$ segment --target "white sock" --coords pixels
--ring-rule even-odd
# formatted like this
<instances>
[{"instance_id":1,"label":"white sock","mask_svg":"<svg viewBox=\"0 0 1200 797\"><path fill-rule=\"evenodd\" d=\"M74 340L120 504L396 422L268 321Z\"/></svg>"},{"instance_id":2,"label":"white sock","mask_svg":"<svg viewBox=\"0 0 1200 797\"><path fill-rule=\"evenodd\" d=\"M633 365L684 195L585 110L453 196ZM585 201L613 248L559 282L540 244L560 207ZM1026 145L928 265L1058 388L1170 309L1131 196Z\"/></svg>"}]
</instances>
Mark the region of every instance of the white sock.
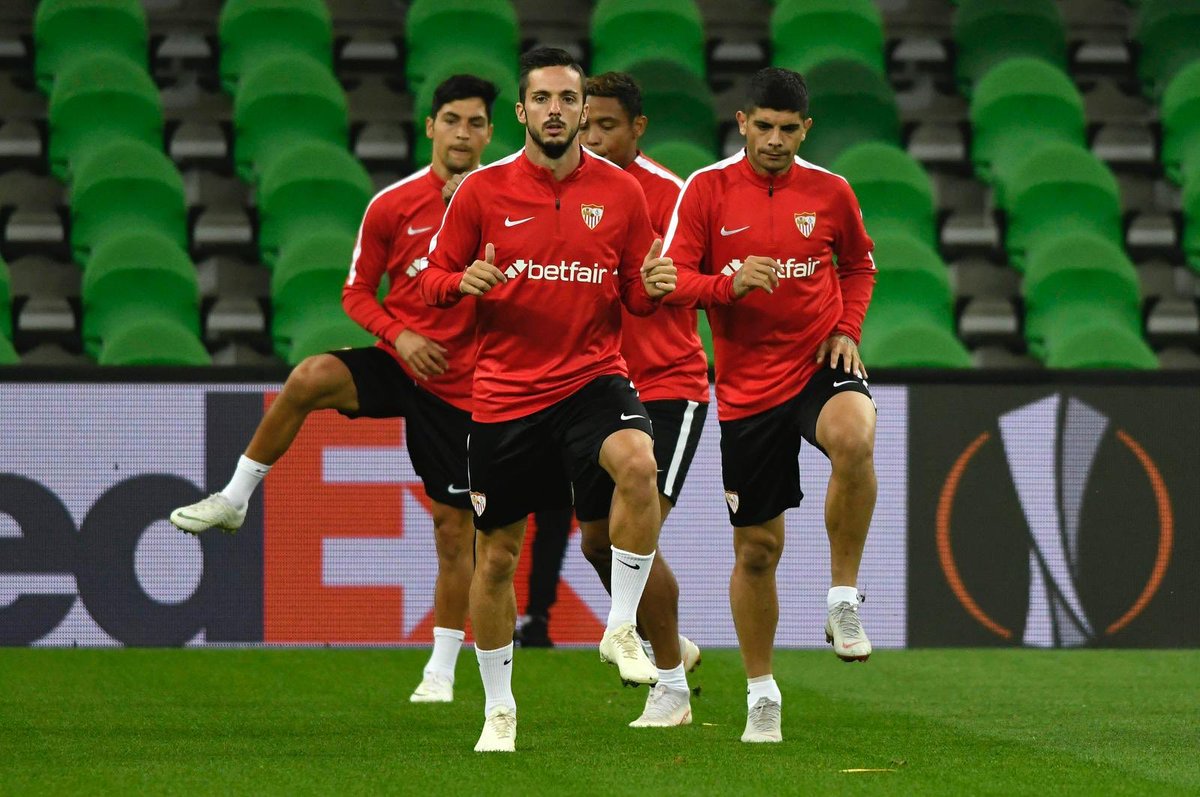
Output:
<instances>
[{"instance_id":1,"label":"white sock","mask_svg":"<svg viewBox=\"0 0 1200 797\"><path fill-rule=\"evenodd\" d=\"M641 555L622 550L611 545L612 554L611 571L611 605L606 628L611 630L623 624L636 622L636 614L649 574L655 553Z\"/></svg>"},{"instance_id":2,"label":"white sock","mask_svg":"<svg viewBox=\"0 0 1200 797\"><path fill-rule=\"evenodd\" d=\"M240 457L230 482L221 492L233 505L239 509L247 505L251 496L262 480L269 471L271 466L259 463L244 456Z\"/></svg>"},{"instance_id":3,"label":"white sock","mask_svg":"<svg viewBox=\"0 0 1200 797\"><path fill-rule=\"evenodd\" d=\"M511 688L513 649L513 642L504 647L493 650L482 650L476 647L476 654L485 691L485 718L492 709L501 706L506 707L515 712L516 704Z\"/></svg>"},{"instance_id":4,"label":"white sock","mask_svg":"<svg viewBox=\"0 0 1200 797\"><path fill-rule=\"evenodd\" d=\"M652 663L656 663L656 661L652 645L646 639L641 639L641 645L648 658Z\"/></svg>"},{"instance_id":5,"label":"white sock","mask_svg":"<svg viewBox=\"0 0 1200 797\"><path fill-rule=\"evenodd\" d=\"M689 691L688 683L682 662L674 668L669 670L658 668L658 683L663 684L669 688L678 691Z\"/></svg>"},{"instance_id":6,"label":"white sock","mask_svg":"<svg viewBox=\"0 0 1200 797\"><path fill-rule=\"evenodd\" d=\"M424 669L424 674L428 675L436 673L454 680L456 660L466 633L462 630L439 627L435 626L433 630L434 644L430 658Z\"/></svg>"},{"instance_id":7,"label":"white sock","mask_svg":"<svg viewBox=\"0 0 1200 797\"><path fill-rule=\"evenodd\" d=\"M782 705L782 699L780 691L772 674L747 679L748 681L747 702L748 710L752 709L759 699L765 697Z\"/></svg>"},{"instance_id":8,"label":"white sock","mask_svg":"<svg viewBox=\"0 0 1200 797\"><path fill-rule=\"evenodd\" d=\"M827 602L828 608L831 608L840 602L847 602L854 606L859 605L859 595L856 586L835 586L828 591Z\"/></svg>"}]
</instances>

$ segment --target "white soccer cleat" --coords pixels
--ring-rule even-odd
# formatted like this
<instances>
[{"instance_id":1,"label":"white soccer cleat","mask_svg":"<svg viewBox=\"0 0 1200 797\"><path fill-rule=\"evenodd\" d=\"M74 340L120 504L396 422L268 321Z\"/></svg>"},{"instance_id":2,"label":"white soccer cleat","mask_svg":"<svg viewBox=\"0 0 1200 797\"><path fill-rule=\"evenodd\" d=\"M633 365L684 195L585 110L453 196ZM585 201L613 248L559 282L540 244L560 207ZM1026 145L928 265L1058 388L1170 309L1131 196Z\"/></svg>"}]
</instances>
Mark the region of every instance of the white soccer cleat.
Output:
<instances>
[{"instance_id":1,"label":"white soccer cleat","mask_svg":"<svg viewBox=\"0 0 1200 797\"><path fill-rule=\"evenodd\" d=\"M247 512L246 506L238 510L222 493L215 493L194 504L173 510L169 518L171 523L185 532L196 534L214 527L219 528L227 532L236 532L244 522Z\"/></svg>"},{"instance_id":2,"label":"white soccer cleat","mask_svg":"<svg viewBox=\"0 0 1200 797\"><path fill-rule=\"evenodd\" d=\"M427 673L410 697L410 702L417 703L449 703L453 701L453 680L439 673Z\"/></svg>"},{"instance_id":3,"label":"white soccer cleat","mask_svg":"<svg viewBox=\"0 0 1200 797\"><path fill-rule=\"evenodd\" d=\"M642 684L652 685L657 682L657 670L644 651L633 623L626 623L610 631L606 631L599 647L601 662L617 665L622 682L626 685L635 686Z\"/></svg>"},{"instance_id":4,"label":"white soccer cleat","mask_svg":"<svg viewBox=\"0 0 1200 797\"><path fill-rule=\"evenodd\" d=\"M672 689L665 684L660 682L650 689L642 715L635 720L629 723L629 727L638 728L652 727L657 728L687 725L692 722L692 713L690 707L690 691Z\"/></svg>"},{"instance_id":5,"label":"white soccer cleat","mask_svg":"<svg viewBox=\"0 0 1200 797\"><path fill-rule=\"evenodd\" d=\"M515 752L515 742L517 722L515 710L499 705L487 714L481 735L474 748L474 752Z\"/></svg>"},{"instance_id":6,"label":"white soccer cleat","mask_svg":"<svg viewBox=\"0 0 1200 797\"><path fill-rule=\"evenodd\" d=\"M749 711L746 726L740 741L747 743L777 743L782 741L781 724L781 704L766 697L761 697Z\"/></svg>"},{"instance_id":7,"label":"white soccer cleat","mask_svg":"<svg viewBox=\"0 0 1200 797\"><path fill-rule=\"evenodd\" d=\"M858 607L843 600L830 608L825 626L826 640L833 645L834 653L845 662L867 661L872 651L872 646L866 635L858 614Z\"/></svg>"},{"instance_id":8,"label":"white soccer cleat","mask_svg":"<svg viewBox=\"0 0 1200 797\"><path fill-rule=\"evenodd\" d=\"M685 672L692 673L701 663L701 652L698 646L685 636L679 635L679 641L682 661Z\"/></svg>"}]
</instances>

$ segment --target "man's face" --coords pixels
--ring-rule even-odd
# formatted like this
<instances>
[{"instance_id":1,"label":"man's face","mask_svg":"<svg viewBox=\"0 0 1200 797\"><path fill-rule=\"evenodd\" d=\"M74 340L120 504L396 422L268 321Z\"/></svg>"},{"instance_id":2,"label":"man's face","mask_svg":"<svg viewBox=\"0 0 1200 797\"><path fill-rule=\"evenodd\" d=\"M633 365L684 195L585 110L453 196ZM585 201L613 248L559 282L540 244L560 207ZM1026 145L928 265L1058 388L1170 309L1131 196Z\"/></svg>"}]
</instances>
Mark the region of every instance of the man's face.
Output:
<instances>
[{"instance_id":1,"label":"man's face","mask_svg":"<svg viewBox=\"0 0 1200 797\"><path fill-rule=\"evenodd\" d=\"M616 97L600 97L592 95L588 98L588 111L587 118L580 128L582 142L592 153L605 158L624 168L636 158L638 148L637 141L644 132L647 121L645 115L631 119Z\"/></svg>"},{"instance_id":2,"label":"man's face","mask_svg":"<svg viewBox=\"0 0 1200 797\"><path fill-rule=\"evenodd\" d=\"M555 160L562 157L575 140L581 123L587 119L587 107L584 101L581 75L569 67L555 66L536 69L530 72L524 101L517 104L517 118L525 126L529 135L548 157Z\"/></svg>"},{"instance_id":3,"label":"man's face","mask_svg":"<svg viewBox=\"0 0 1200 797\"><path fill-rule=\"evenodd\" d=\"M484 149L491 139L493 128L488 119L484 102L481 98L467 98L446 103L437 110L436 117L426 118L426 136L432 140L434 161L442 163L451 174L469 171L478 166Z\"/></svg>"},{"instance_id":4,"label":"man's face","mask_svg":"<svg viewBox=\"0 0 1200 797\"><path fill-rule=\"evenodd\" d=\"M770 174L781 174L790 167L804 138L812 124L812 118L805 119L796 111L784 111L762 108L755 108L748 114L740 110L736 116L740 132L747 138L747 154L753 167L758 171Z\"/></svg>"}]
</instances>

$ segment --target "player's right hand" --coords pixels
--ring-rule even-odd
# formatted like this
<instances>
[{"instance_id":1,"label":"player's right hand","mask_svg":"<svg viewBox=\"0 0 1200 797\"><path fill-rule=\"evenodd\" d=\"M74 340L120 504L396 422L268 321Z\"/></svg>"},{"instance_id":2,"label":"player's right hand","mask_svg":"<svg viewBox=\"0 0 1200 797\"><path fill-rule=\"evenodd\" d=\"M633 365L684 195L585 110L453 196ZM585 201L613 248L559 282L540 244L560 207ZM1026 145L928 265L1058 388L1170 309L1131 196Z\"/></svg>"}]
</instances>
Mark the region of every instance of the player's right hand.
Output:
<instances>
[{"instance_id":1,"label":"player's right hand","mask_svg":"<svg viewBox=\"0 0 1200 797\"><path fill-rule=\"evenodd\" d=\"M507 278L503 272L495 266L495 246L491 243L486 243L484 260L475 260L464 272L459 288L461 293L476 296L482 296L497 285L507 282Z\"/></svg>"},{"instance_id":2,"label":"player's right hand","mask_svg":"<svg viewBox=\"0 0 1200 797\"><path fill-rule=\"evenodd\" d=\"M445 355L448 351L438 343L410 330L405 329L397 336L394 345L401 358L420 379L428 379L445 373L448 367Z\"/></svg>"},{"instance_id":3,"label":"player's right hand","mask_svg":"<svg viewBox=\"0 0 1200 797\"><path fill-rule=\"evenodd\" d=\"M741 268L735 275L733 281L733 290L736 296L742 297L754 289L761 289L770 294L779 283L779 264L774 258L759 256L750 256L745 259Z\"/></svg>"}]
</instances>

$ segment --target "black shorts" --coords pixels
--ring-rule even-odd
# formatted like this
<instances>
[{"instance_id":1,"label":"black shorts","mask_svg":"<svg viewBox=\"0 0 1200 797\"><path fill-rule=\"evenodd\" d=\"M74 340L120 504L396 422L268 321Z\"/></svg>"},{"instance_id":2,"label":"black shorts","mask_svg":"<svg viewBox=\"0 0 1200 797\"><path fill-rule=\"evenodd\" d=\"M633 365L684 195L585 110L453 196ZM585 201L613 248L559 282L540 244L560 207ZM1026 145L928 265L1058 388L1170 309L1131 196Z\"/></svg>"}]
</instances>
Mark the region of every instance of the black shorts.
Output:
<instances>
[{"instance_id":1,"label":"black shorts","mask_svg":"<svg viewBox=\"0 0 1200 797\"><path fill-rule=\"evenodd\" d=\"M777 406L756 415L720 423L723 484L732 526L739 527L760 524L800 504L803 494L800 486L799 455L802 439L826 453L816 440L816 427L820 412L834 394L850 391L871 397L866 381L840 370L821 368L811 378L799 394Z\"/></svg>"},{"instance_id":2,"label":"black shorts","mask_svg":"<svg viewBox=\"0 0 1200 797\"><path fill-rule=\"evenodd\" d=\"M685 400L659 400L643 402L654 430L654 454L658 467L658 490L672 505L676 503L697 449L707 414L708 404ZM606 507L610 505L615 486L607 472L597 464L584 472L574 483L576 493L592 496ZM599 517L607 517L607 512Z\"/></svg>"},{"instance_id":3,"label":"black shorts","mask_svg":"<svg viewBox=\"0 0 1200 797\"><path fill-rule=\"evenodd\" d=\"M378 347L333 350L327 353L342 361L351 373L358 394L359 410L355 413L341 412L348 417L390 418L401 417L406 418L405 431L407 449L415 471L422 480L427 494L431 500L459 509L469 509L471 505L467 469L467 438L470 428L470 413L453 406L417 385L389 353Z\"/></svg>"},{"instance_id":4,"label":"black shorts","mask_svg":"<svg viewBox=\"0 0 1200 797\"><path fill-rule=\"evenodd\" d=\"M536 511L574 507L580 522L607 517L612 496L594 496L589 485L581 484L579 491L573 491L572 483L592 467L598 468L601 445L614 432L631 427L654 435L648 414L627 377L615 375L597 377L566 398L526 417L495 423L472 422L469 443L470 486L478 530L489 531L512 523Z\"/></svg>"}]
</instances>

